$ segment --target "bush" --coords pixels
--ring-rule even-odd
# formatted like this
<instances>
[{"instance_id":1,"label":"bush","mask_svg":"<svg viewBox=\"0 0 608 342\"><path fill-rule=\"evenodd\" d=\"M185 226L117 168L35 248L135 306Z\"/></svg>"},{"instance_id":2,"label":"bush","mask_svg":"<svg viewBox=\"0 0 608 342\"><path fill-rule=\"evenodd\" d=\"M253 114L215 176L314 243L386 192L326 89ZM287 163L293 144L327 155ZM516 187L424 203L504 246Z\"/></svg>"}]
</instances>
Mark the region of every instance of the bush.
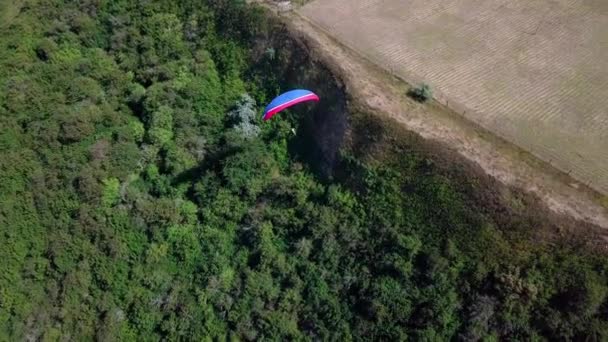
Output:
<instances>
[{"instance_id":1,"label":"bush","mask_svg":"<svg viewBox=\"0 0 608 342\"><path fill-rule=\"evenodd\" d=\"M234 122L234 126L241 135L247 138L254 138L259 134L260 128L255 123L256 118L255 101L252 97L247 94L243 94L233 110L228 113L228 117Z\"/></svg>"},{"instance_id":2,"label":"bush","mask_svg":"<svg viewBox=\"0 0 608 342\"><path fill-rule=\"evenodd\" d=\"M413 88L408 91L408 96L419 102L423 103L428 101L429 100L433 97L432 92L432 91L429 85L423 83L417 87Z\"/></svg>"}]
</instances>

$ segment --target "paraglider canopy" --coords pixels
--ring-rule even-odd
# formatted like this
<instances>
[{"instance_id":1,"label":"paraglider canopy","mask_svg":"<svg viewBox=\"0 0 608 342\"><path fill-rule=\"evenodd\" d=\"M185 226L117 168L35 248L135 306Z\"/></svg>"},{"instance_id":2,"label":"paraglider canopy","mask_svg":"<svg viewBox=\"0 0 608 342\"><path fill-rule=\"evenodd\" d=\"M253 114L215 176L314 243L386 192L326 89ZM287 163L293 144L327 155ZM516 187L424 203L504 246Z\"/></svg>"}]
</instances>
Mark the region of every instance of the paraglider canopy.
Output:
<instances>
[{"instance_id":1,"label":"paraglider canopy","mask_svg":"<svg viewBox=\"0 0 608 342\"><path fill-rule=\"evenodd\" d=\"M265 121L269 119L277 113L287 108L299 103L307 101L319 101L319 97L311 91L302 89L296 89L284 93L280 95L271 101L265 109L263 119Z\"/></svg>"}]
</instances>

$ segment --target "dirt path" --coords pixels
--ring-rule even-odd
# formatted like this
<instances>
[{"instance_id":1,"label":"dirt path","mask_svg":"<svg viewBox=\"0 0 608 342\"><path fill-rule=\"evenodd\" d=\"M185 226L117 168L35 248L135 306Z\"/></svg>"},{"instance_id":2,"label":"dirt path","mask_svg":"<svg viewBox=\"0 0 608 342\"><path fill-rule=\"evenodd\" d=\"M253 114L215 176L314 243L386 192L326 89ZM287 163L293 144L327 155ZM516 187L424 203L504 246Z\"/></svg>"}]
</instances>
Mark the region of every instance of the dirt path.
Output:
<instances>
[{"instance_id":1,"label":"dirt path","mask_svg":"<svg viewBox=\"0 0 608 342\"><path fill-rule=\"evenodd\" d=\"M332 38L320 28L308 21L296 11L280 13L294 33L303 37L311 48L315 58L321 59L340 75L352 97L359 100L376 113L390 116L424 138L439 141L451 147L467 159L478 164L487 173L503 183L522 189L539 197L552 211L608 229L608 209L600 204L600 197L583 185L562 174L523 151L476 126L438 103L421 105L404 96L409 85L387 73L347 48Z\"/></svg>"}]
</instances>

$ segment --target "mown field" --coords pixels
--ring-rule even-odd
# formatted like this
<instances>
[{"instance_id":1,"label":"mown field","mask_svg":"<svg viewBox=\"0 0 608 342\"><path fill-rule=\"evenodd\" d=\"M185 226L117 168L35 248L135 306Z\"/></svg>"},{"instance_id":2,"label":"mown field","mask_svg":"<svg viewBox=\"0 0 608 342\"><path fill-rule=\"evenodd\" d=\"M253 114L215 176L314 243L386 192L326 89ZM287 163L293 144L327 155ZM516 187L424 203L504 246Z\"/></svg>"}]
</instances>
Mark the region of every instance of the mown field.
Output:
<instances>
[{"instance_id":1,"label":"mown field","mask_svg":"<svg viewBox=\"0 0 608 342\"><path fill-rule=\"evenodd\" d=\"M601 192L608 193L608 58L608 26L601 24L608 22L608 4L598 1L577 2L569 0L554 1L540 0L517 2L498 0L486 1L470 0L448 3L438 1L318 0L307 4L298 11L350 47L410 82L427 82L434 88L437 98L473 121L527 150Z\"/></svg>"}]
</instances>

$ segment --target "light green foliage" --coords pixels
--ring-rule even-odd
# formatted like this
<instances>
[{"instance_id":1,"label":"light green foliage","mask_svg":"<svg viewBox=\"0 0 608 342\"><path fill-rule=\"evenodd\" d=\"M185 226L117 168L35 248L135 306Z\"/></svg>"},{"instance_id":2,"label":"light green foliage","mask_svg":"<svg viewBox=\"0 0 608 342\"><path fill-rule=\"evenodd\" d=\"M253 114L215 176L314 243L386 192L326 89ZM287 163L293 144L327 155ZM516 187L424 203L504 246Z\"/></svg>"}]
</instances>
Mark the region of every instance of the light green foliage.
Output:
<instances>
[{"instance_id":1,"label":"light green foliage","mask_svg":"<svg viewBox=\"0 0 608 342\"><path fill-rule=\"evenodd\" d=\"M167 106L161 106L159 109L152 113L149 123L148 134L148 141L153 144L161 146L165 145L172 140L173 136L173 112L171 108Z\"/></svg>"},{"instance_id":2,"label":"light green foliage","mask_svg":"<svg viewBox=\"0 0 608 342\"><path fill-rule=\"evenodd\" d=\"M484 196L453 167L451 174L440 173L417 146L409 146L389 163L378 165L356 151L345 151L337 161L333 180L321 179L301 152L313 151L320 134L306 116L287 116L259 125L259 106L294 83L295 73L311 86L339 93L337 85L306 78L318 72L260 8L233 0L173 1L60 1L28 2L0 28L0 261L0 340L202 341L285 340L435 340L605 340L608 335L608 265L604 256L575 249L563 241L550 245L533 242L529 234L545 224L542 219L513 213L478 199ZM352 117L352 141L364 139L378 121ZM391 151L393 143L374 147Z\"/></svg>"},{"instance_id":3,"label":"light green foliage","mask_svg":"<svg viewBox=\"0 0 608 342\"><path fill-rule=\"evenodd\" d=\"M60 65L65 64L63 65L68 65L73 64L79 60L82 56L81 52L78 46L66 44L64 46L60 46L57 51L55 51L50 59L50 62Z\"/></svg>"},{"instance_id":4,"label":"light green foliage","mask_svg":"<svg viewBox=\"0 0 608 342\"><path fill-rule=\"evenodd\" d=\"M130 85L129 90L129 96L128 100L133 103L137 103L141 101L145 95L146 94L146 90L142 85L137 83L134 83Z\"/></svg>"},{"instance_id":5,"label":"light green foliage","mask_svg":"<svg viewBox=\"0 0 608 342\"><path fill-rule=\"evenodd\" d=\"M142 142L145 134L145 130L144 126L140 121L135 118L130 118L127 124L128 129L126 133L132 139L137 142Z\"/></svg>"},{"instance_id":6,"label":"light green foliage","mask_svg":"<svg viewBox=\"0 0 608 342\"><path fill-rule=\"evenodd\" d=\"M166 171L172 174L176 175L187 171L196 167L197 163L196 157L189 153L186 148L177 146L173 144L168 144L170 145L165 146L165 155L164 164Z\"/></svg>"},{"instance_id":7,"label":"light green foliage","mask_svg":"<svg viewBox=\"0 0 608 342\"><path fill-rule=\"evenodd\" d=\"M103 183L103 191L101 200L104 207L109 207L115 204L118 200L120 196L120 181L116 178L112 177L104 180Z\"/></svg>"},{"instance_id":8,"label":"light green foliage","mask_svg":"<svg viewBox=\"0 0 608 342\"><path fill-rule=\"evenodd\" d=\"M174 13L161 13L155 13L147 19L145 25L143 25L146 35L152 39L154 43L155 51L160 58L177 58L182 53L186 53L186 48L184 40L181 38L182 34L182 22Z\"/></svg>"},{"instance_id":9,"label":"light green foliage","mask_svg":"<svg viewBox=\"0 0 608 342\"><path fill-rule=\"evenodd\" d=\"M68 94L68 100L73 102L84 101L88 100L93 103L101 103L105 95L104 91L99 83L95 80L91 78L87 77L79 77L73 80L74 83L70 86Z\"/></svg>"}]
</instances>

